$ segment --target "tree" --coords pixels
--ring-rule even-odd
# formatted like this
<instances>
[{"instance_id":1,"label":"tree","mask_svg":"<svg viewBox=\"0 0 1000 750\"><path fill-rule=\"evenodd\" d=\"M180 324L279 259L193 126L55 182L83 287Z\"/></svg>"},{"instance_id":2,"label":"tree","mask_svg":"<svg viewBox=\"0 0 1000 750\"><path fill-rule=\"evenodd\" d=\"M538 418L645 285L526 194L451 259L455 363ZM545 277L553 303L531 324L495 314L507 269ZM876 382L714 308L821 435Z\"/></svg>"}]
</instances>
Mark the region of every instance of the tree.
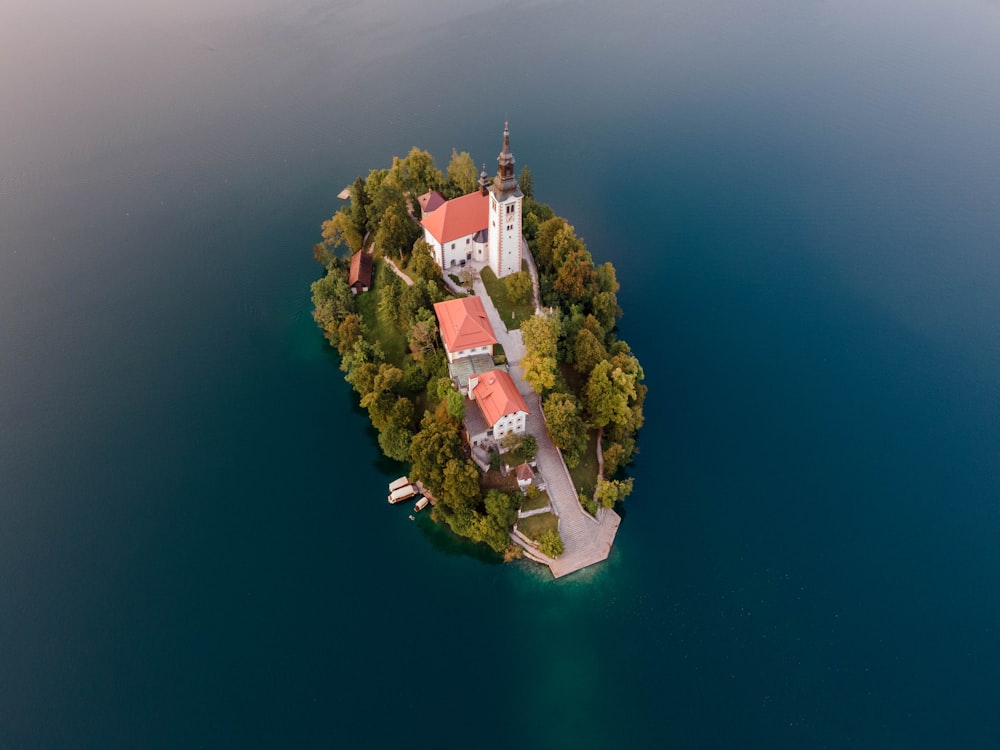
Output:
<instances>
[{"instance_id":1,"label":"tree","mask_svg":"<svg viewBox=\"0 0 1000 750\"><path fill-rule=\"evenodd\" d=\"M516 466L529 461L533 459L537 453L537 440L530 434L520 435L509 431L499 440L502 453L506 454L508 464Z\"/></svg>"},{"instance_id":2,"label":"tree","mask_svg":"<svg viewBox=\"0 0 1000 750\"><path fill-rule=\"evenodd\" d=\"M606 508L611 508L618 502L622 501L632 492L634 479L630 478L623 480L607 480L599 476L596 492L597 499L602 506Z\"/></svg>"},{"instance_id":3,"label":"tree","mask_svg":"<svg viewBox=\"0 0 1000 750\"><path fill-rule=\"evenodd\" d=\"M382 215L375 233L375 244L382 252L403 260L409 252L419 235L419 228L406 211L405 206L397 203L388 207Z\"/></svg>"},{"instance_id":4,"label":"tree","mask_svg":"<svg viewBox=\"0 0 1000 750\"><path fill-rule=\"evenodd\" d=\"M356 225L351 213L347 207L343 206L335 213L333 217L322 224L322 236L328 247L333 248L346 244L352 253L361 249L363 244L364 228Z\"/></svg>"},{"instance_id":5,"label":"tree","mask_svg":"<svg viewBox=\"0 0 1000 750\"><path fill-rule=\"evenodd\" d=\"M574 369L582 375L587 376L600 361L607 359L608 355L602 342L587 328L582 328L577 332L574 350Z\"/></svg>"},{"instance_id":6,"label":"tree","mask_svg":"<svg viewBox=\"0 0 1000 750\"><path fill-rule=\"evenodd\" d=\"M545 399L543 407L547 429L552 440L562 451L567 464L575 467L587 444L587 429L580 415L581 409L576 397L568 393L553 393Z\"/></svg>"},{"instance_id":7,"label":"tree","mask_svg":"<svg viewBox=\"0 0 1000 750\"><path fill-rule=\"evenodd\" d=\"M453 149L451 159L447 168L447 178L454 183L458 190L460 195L470 193L478 189L478 172L469 152L465 151L460 153Z\"/></svg>"},{"instance_id":8,"label":"tree","mask_svg":"<svg viewBox=\"0 0 1000 750\"><path fill-rule=\"evenodd\" d=\"M467 266L461 270L459 275L463 287L467 290L471 291L474 285L474 282L480 278L480 274L479 270L472 266Z\"/></svg>"},{"instance_id":9,"label":"tree","mask_svg":"<svg viewBox=\"0 0 1000 750\"><path fill-rule=\"evenodd\" d=\"M450 458L443 468L443 479L442 486L438 488L438 498L444 503L452 508L467 507L475 507L480 501L479 469L471 460L460 458Z\"/></svg>"},{"instance_id":10,"label":"tree","mask_svg":"<svg viewBox=\"0 0 1000 750\"><path fill-rule=\"evenodd\" d=\"M530 303L532 299L533 287L530 273L523 271L519 271L504 278L504 282L511 301L516 305L521 305Z\"/></svg>"},{"instance_id":11,"label":"tree","mask_svg":"<svg viewBox=\"0 0 1000 750\"><path fill-rule=\"evenodd\" d=\"M412 196L418 196L432 189L440 189L444 181L441 172L436 168L433 158L429 152L413 147L404 159L394 157L392 167L389 171L389 178Z\"/></svg>"},{"instance_id":12,"label":"tree","mask_svg":"<svg viewBox=\"0 0 1000 750\"><path fill-rule=\"evenodd\" d=\"M355 313L349 313L343 319L338 327L338 341L336 345L339 353L343 355L354 347L355 343L362 339L364 335L363 321L359 315Z\"/></svg>"},{"instance_id":13,"label":"tree","mask_svg":"<svg viewBox=\"0 0 1000 750\"><path fill-rule=\"evenodd\" d=\"M525 379L539 394L555 386L557 366L557 348L560 325L559 320L552 316L534 315L523 321L520 328L526 352L520 363Z\"/></svg>"},{"instance_id":14,"label":"tree","mask_svg":"<svg viewBox=\"0 0 1000 750\"><path fill-rule=\"evenodd\" d=\"M461 393L452 386L446 393L445 400L448 412L453 418L460 422L464 419L465 415L466 405L465 400Z\"/></svg>"},{"instance_id":15,"label":"tree","mask_svg":"<svg viewBox=\"0 0 1000 750\"><path fill-rule=\"evenodd\" d=\"M436 351L438 336L438 327L435 315L429 309L425 308L417 312L410 331L409 342L411 351L415 359L420 360L426 355Z\"/></svg>"},{"instance_id":16,"label":"tree","mask_svg":"<svg viewBox=\"0 0 1000 750\"><path fill-rule=\"evenodd\" d=\"M524 165L521 170L518 179L518 185L526 198L534 198L533 185L533 177L527 165Z\"/></svg>"},{"instance_id":17,"label":"tree","mask_svg":"<svg viewBox=\"0 0 1000 750\"><path fill-rule=\"evenodd\" d=\"M605 360L596 365L592 371L583 392L584 404L589 417L589 422L592 427L599 429L611 423L626 424L631 416L630 399L636 397L636 374L626 372L620 367L614 366L611 361Z\"/></svg>"},{"instance_id":18,"label":"tree","mask_svg":"<svg viewBox=\"0 0 1000 750\"><path fill-rule=\"evenodd\" d=\"M368 208L370 201L367 191L364 178L358 176L350 189L351 201L350 213L354 226L366 234L369 228L368 223Z\"/></svg>"},{"instance_id":19,"label":"tree","mask_svg":"<svg viewBox=\"0 0 1000 750\"><path fill-rule=\"evenodd\" d=\"M423 239L418 239L413 247L409 269L410 276L416 279L436 281L441 278L441 270L433 259L432 250L429 244Z\"/></svg>"},{"instance_id":20,"label":"tree","mask_svg":"<svg viewBox=\"0 0 1000 750\"><path fill-rule=\"evenodd\" d=\"M394 421L390 420L378 434L378 443L384 454L390 458L399 461L407 461L409 454L413 433L406 427Z\"/></svg>"},{"instance_id":21,"label":"tree","mask_svg":"<svg viewBox=\"0 0 1000 750\"><path fill-rule=\"evenodd\" d=\"M565 550L564 543L557 531L550 530L541 534L538 540L539 549L546 555L551 558L557 558L563 554Z\"/></svg>"},{"instance_id":22,"label":"tree","mask_svg":"<svg viewBox=\"0 0 1000 750\"><path fill-rule=\"evenodd\" d=\"M420 430L415 434L411 443L410 455L413 475L424 482L432 491L441 490L445 484L445 476L444 469L450 460L463 458L463 450L460 430L457 422L444 411L443 419L439 411L434 413L426 412L420 424Z\"/></svg>"},{"instance_id":23,"label":"tree","mask_svg":"<svg viewBox=\"0 0 1000 750\"><path fill-rule=\"evenodd\" d=\"M346 275L342 272L334 270L311 284L312 300L314 306L313 317L332 345L337 346L339 341L339 327L343 319L356 311L356 301L347 283Z\"/></svg>"},{"instance_id":24,"label":"tree","mask_svg":"<svg viewBox=\"0 0 1000 750\"><path fill-rule=\"evenodd\" d=\"M499 524L506 530L511 528L517 519L518 513L519 500L514 496L495 489L487 490L484 500L485 508L488 516L496 519Z\"/></svg>"}]
</instances>

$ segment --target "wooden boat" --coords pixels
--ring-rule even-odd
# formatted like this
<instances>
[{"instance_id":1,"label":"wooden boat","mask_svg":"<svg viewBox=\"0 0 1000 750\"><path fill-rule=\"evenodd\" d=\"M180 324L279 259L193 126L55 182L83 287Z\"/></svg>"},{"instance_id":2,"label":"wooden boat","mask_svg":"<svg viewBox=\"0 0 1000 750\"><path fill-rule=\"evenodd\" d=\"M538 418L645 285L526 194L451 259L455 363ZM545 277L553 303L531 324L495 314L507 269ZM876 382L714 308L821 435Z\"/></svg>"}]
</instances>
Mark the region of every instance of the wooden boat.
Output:
<instances>
[{"instance_id":1,"label":"wooden boat","mask_svg":"<svg viewBox=\"0 0 1000 750\"><path fill-rule=\"evenodd\" d=\"M418 512L426 508L429 503L429 499L425 497L421 497L417 502L414 508L414 512Z\"/></svg>"},{"instance_id":2,"label":"wooden boat","mask_svg":"<svg viewBox=\"0 0 1000 750\"><path fill-rule=\"evenodd\" d=\"M391 492L387 497L389 504L395 504L404 500L411 498L417 494L416 490L412 485L408 484L407 485Z\"/></svg>"},{"instance_id":3,"label":"wooden boat","mask_svg":"<svg viewBox=\"0 0 1000 750\"><path fill-rule=\"evenodd\" d=\"M403 476L393 481L388 485L388 489L390 493L402 488L410 484L410 480L405 476Z\"/></svg>"}]
</instances>

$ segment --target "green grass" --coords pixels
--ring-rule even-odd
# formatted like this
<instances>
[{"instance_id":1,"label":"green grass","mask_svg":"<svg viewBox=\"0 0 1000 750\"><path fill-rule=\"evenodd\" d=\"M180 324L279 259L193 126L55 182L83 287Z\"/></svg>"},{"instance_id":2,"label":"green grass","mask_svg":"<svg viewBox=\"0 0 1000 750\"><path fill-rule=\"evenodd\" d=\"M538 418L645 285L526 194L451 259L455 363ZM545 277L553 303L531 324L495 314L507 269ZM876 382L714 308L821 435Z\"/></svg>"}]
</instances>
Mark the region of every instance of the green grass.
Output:
<instances>
[{"instance_id":1,"label":"green grass","mask_svg":"<svg viewBox=\"0 0 1000 750\"><path fill-rule=\"evenodd\" d=\"M597 431L590 431L587 446L576 467L568 468L575 487L579 493L589 498L593 497L596 488L598 476L598 465L596 453L597 441Z\"/></svg>"},{"instance_id":2,"label":"green grass","mask_svg":"<svg viewBox=\"0 0 1000 750\"><path fill-rule=\"evenodd\" d=\"M526 319L534 313L534 307L530 301L523 305L516 305L510 300L506 285L502 280L498 280L490 267L483 267L480 276L483 283L496 308L503 323L510 330L519 328L521 321Z\"/></svg>"},{"instance_id":3,"label":"green grass","mask_svg":"<svg viewBox=\"0 0 1000 750\"><path fill-rule=\"evenodd\" d=\"M536 493L531 493L525 496L521 509L524 512L549 507L550 503L550 499L548 495L545 491L540 491Z\"/></svg>"},{"instance_id":4,"label":"green grass","mask_svg":"<svg viewBox=\"0 0 1000 750\"><path fill-rule=\"evenodd\" d=\"M513 492L518 491L517 486L516 475L513 471L504 476L499 470L490 469L487 473L482 476L480 480L480 486L484 491L490 489L495 489L507 492Z\"/></svg>"},{"instance_id":5,"label":"green grass","mask_svg":"<svg viewBox=\"0 0 1000 750\"><path fill-rule=\"evenodd\" d=\"M558 533L558 517L550 513L545 513L517 520L517 527L519 531L529 538L537 541L542 534L547 531L552 531Z\"/></svg>"},{"instance_id":6,"label":"green grass","mask_svg":"<svg viewBox=\"0 0 1000 750\"><path fill-rule=\"evenodd\" d=\"M394 322L384 320L377 314L377 290L392 271L386 267L384 261L380 258L375 260L374 279L374 287L371 291L358 295L358 309L372 338L380 344L388 362L402 368L409 355L408 343L406 337L396 329Z\"/></svg>"}]
</instances>

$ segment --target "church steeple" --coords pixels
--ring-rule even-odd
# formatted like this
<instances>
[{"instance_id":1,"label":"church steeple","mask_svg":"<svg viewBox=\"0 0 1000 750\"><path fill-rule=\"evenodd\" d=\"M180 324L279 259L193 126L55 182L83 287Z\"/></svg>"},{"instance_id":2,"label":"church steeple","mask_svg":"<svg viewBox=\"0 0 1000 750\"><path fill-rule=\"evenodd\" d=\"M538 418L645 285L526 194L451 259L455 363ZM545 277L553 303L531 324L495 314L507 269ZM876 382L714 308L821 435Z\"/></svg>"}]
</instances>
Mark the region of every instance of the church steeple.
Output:
<instances>
[{"instance_id":1,"label":"church steeple","mask_svg":"<svg viewBox=\"0 0 1000 750\"><path fill-rule=\"evenodd\" d=\"M509 123L505 122L503 138L503 146L498 158L498 171L494 183L495 191L500 194L505 194L517 190L517 184L514 172L515 159L510 150Z\"/></svg>"}]
</instances>

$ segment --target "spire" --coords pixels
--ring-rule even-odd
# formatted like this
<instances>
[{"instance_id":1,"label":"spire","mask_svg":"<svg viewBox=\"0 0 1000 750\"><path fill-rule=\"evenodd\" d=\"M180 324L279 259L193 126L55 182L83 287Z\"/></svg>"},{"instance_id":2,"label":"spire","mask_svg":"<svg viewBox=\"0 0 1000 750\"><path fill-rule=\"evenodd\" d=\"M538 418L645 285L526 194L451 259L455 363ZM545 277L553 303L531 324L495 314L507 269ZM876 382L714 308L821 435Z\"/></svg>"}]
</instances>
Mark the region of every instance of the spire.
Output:
<instances>
[{"instance_id":1,"label":"spire","mask_svg":"<svg viewBox=\"0 0 1000 750\"><path fill-rule=\"evenodd\" d=\"M488 192L489 183L489 179L485 168L485 164L483 164L481 174L480 172L479 184L482 195L486 196Z\"/></svg>"},{"instance_id":2,"label":"spire","mask_svg":"<svg viewBox=\"0 0 1000 750\"><path fill-rule=\"evenodd\" d=\"M503 146L498 158L498 170L497 175L494 181L494 188L499 193L505 193L513 191L517 189L517 184L514 172L514 168L515 160L513 155L510 151L509 132L509 123L505 122L503 138Z\"/></svg>"}]
</instances>

